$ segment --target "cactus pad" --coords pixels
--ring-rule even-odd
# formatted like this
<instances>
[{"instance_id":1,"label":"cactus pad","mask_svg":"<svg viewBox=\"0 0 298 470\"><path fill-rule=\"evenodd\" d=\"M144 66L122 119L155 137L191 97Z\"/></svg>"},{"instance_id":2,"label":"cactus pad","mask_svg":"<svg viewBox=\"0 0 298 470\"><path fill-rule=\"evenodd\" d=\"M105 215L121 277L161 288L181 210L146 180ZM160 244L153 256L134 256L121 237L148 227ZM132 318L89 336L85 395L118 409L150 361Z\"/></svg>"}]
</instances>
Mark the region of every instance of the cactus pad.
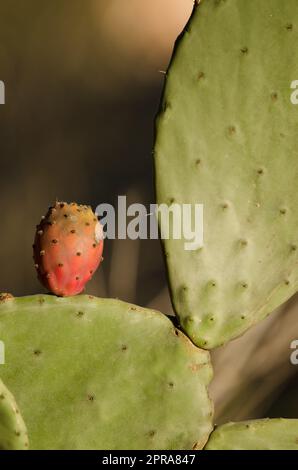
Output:
<instances>
[{"instance_id":1,"label":"cactus pad","mask_svg":"<svg viewBox=\"0 0 298 470\"><path fill-rule=\"evenodd\" d=\"M29 446L28 437L26 428L18 407L12 394L6 388L0 379L0 450L26 450Z\"/></svg>"},{"instance_id":2,"label":"cactus pad","mask_svg":"<svg viewBox=\"0 0 298 470\"><path fill-rule=\"evenodd\" d=\"M267 419L234 423L229 423L219 427L212 433L208 442L205 448L207 450L298 450L298 419L280 419Z\"/></svg>"},{"instance_id":3,"label":"cactus pad","mask_svg":"<svg viewBox=\"0 0 298 470\"><path fill-rule=\"evenodd\" d=\"M157 199L159 204L199 203L204 205L204 246L190 252L184 249L185 240L165 239L164 246L174 307L183 329L198 346L208 349L218 346L243 333L295 293L298 286L298 201L297 182L298 178L297 131L298 107L291 102L291 82L298 79L298 2L294 0L203 0L200 4L196 3L192 17L177 45L167 76L161 109L156 124L155 162Z\"/></svg>"},{"instance_id":4,"label":"cactus pad","mask_svg":"<svg viewBox=\"0 0 298 470\"><path fill-rule=\"evenodd\" d=\"M190 449L199 442L200 447L204 446L212 429L212 405L207 394L207 387L212 375L208 352L196 348L183 334L176 330L170 320L160 313L115 300L100 299L86 295L66 298L38 295L29 297L10 299L0 305L0 336L6 344L6 364L1 367L1 376L16 397L27 425L31 449Z\"/></svg>"}]
</instances>

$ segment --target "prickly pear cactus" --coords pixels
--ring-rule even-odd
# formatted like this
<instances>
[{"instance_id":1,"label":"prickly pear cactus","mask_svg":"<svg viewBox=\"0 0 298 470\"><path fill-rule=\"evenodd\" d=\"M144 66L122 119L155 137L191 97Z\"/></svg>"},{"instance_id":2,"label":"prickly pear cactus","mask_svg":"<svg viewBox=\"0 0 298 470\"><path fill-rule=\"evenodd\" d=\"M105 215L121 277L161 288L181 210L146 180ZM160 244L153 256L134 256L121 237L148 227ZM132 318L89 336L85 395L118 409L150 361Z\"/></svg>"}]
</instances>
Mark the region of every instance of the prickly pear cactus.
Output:
<instances>
[{"instance_id":1,"label":"prickly pear cactus","mask_svg":"<svg viewBox=\"0 0 298 470\"><path fill-rule=\"evenodd\" d=\"M6 364L1 367L1 376L16 397L28 428L31 449L191 449L194 445L203 448L212 429L212 405L207 394L207 387L212 375L208 352L196 348L183 334L176 330L168 318L160 313L114 300L100 299L88 296L62 297L36 295L29 297L10 299L0 305L0 336L6 347Z\"/></svg>"},{"instance_id":2,"label":"prickly pear cactus","mask_svg":"<svg viewBox=\"0 0 298 470\"><path fill-rule=\"evenodd\" d=\"M0 450L24 450L28 449L29 445L28 437L26 428L18 407L12 394L10 393L1 380L0 381Z\"/></svg>"},{"instance_id":3,"label":"prickly pear cactus","mask_svg":"<svg viewBox=\"0 0 298 470\"><path fill-rule=\"evenodd\" d=\"M103 249L102 227L90 206L80 205L74 203L56 202L42 218L36 230L33 248L35 264L39 279L44 286L53 293L60 296L66 296L75 295L83 291L85 285L92 277L101 262Z\"/></svg>"},{"instance_id":4,"label":"prickly pear cactus","mask_svg":"<svg viewBox=\"0 0 298 470\"><path fill-rule=\"evenodd\" d=\"M209 440L205 448L207 450L298 450L298 419L280 419L267 419L226 424L215 429L211 435Z\"/></svg>"},{"instance_id":5,"label":"prickly pear cactus","mask_svg":"<svg viewBox=\"0 0 298 470\"><path fill-rule=\"evenodd\" d=\"M294 0L205 0L195 5L192 17L176 48L167 76L161 110L157 119L155 153L157 203L200 203L204 205L204 246L190 252L184 249L185 240L165 240L164 245L174 306L183 329L198 346L209 349L220 345L241 334L294 294L298 286L298 201L297 182L298 178L297 131L298 107L291 103L291 82L298 79L298 2Z\"/></svg>"}]
</instances>

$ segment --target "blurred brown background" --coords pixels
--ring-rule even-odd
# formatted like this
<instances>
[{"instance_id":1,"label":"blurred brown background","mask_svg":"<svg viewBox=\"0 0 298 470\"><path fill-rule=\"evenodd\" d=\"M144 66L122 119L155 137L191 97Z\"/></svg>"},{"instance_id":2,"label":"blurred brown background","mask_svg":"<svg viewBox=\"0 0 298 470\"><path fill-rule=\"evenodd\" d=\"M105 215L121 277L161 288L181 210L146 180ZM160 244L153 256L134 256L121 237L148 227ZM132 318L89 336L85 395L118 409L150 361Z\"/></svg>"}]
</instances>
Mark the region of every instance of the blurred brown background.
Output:
<instances>
[{"instance_id":1,"label":"blurred brown background","mask_svg":"<svg viewBox=\"0 0 298 470\"><path fill-rule=\"evenodd\" d=\"M175 38L184 26L191 12L193 0L4 0L0 2L0 79L6 84L6 105L0 107L1 190L0 205L1 220L0 269L0 291L21 295L41 292L41 287L36 280L32 260L32 240L36 224L51 202L56 199L91 204L94 208L101 202L114 203L118 195L127 195L130 202L154 203L153 169L151 156L154 117L157 111L163 84L163 80ZM298 299L294 298L270 317L241 338L212 353L215 371L211 392L216 404L216 422L267 416L298 417L298 366L290 365L291 341L298 338ZM103 265L86 290L96 295L114 297L159 309L168 314L172 313L159 241L106 241Z\"/></svg>"}]
</instances>

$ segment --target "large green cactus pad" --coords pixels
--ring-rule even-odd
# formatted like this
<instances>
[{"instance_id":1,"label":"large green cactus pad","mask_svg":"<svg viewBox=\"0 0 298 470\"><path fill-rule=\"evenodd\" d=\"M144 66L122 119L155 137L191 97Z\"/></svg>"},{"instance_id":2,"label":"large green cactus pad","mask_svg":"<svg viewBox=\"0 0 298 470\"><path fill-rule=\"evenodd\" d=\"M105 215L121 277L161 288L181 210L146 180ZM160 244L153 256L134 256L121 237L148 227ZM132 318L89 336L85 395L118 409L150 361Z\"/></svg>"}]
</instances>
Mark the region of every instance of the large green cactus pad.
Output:
<instances>
[{"instance_id":1,"label":"large green cactus pad","mask_svg":"<svg viewBox=\"0 0 298 470\"><path fill-rule=\"evenodd\" d=\"M0 450L26 450L29 446L27 430L13 395L9 392L1 380L0 381ZM0 373L1 371L1 365L0 367Z\"/></svg>"},{"instance_id":2,"label":"large green cactus pad","mask_svg":"<svg viewBox=\"0 0 298 470\"><path fill-rule=\"evenodd\" d=\"M9 388L15 395L27 425L31 449L191 449L198 441L200 446L204 446L212 427L212 405L208 397L207 387L212 375L208 352L198 349L181 333L176 330L170 320L162 314L115 300L100 299L88 296L61 298L37 295L30 297L10 299L0 305L0 337L6 344L6 364L0 367L1 376Z\"/></svg>"},{"instance_id":3,"label":"large green cactus pad","mask_svg":"<svg viewBox=\"0 0 298 470\"><path fill-rule=\"evenodd\" d=\"M234 423L229 423L219 427L213 431L205 448L207 450L298 450L298 419L280 419L267 419Z\"/></svg>"},{"instance_id":4,"label":"large green cactus pad","mask_svg":"<svg viewBox=\"0 0 298 470\"><path fill-rule=\"evenodd\" d=\"M298 107L291 103L291 83L298 78L298 2L294 0L204 0L195 7L191 19L175 50L167 76L161 110L158 117L155 150L156 182L158 203L200 203L204 205L204 247L191 251L184 250L185 240L165 240L164 245L174 306L183 328L196 344L207 349L220 345L244 332L296 292L298 284L298 193L297 189L298 173Z\"/></svg>"}]
</instances>

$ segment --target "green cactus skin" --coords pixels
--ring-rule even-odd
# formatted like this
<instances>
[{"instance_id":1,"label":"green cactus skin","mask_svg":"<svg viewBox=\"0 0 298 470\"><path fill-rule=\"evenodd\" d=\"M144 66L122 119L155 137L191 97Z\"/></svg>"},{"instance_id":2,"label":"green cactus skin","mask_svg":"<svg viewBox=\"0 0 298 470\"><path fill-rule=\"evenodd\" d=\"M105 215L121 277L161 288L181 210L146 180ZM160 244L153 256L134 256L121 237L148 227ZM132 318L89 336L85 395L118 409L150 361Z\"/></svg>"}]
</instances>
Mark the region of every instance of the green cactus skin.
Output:
<instances>
[{"instance_id":1,"label":"green cactus skin","mask_svg":"<svg viewBox=\"0 0 298 470\"><path fill-rule=\"evenodd\" d=\"M175 329L172 323L165 315L116 300L100 299L85 295L65 298L43 295L9 299L0 305L0 337L6 344L6 364L1 367L1 376L11 391L15 394L27 425L31 449L190 449L197 444L201 449L205 444L212 429L213 408L206 389L213 375L208 352L197 348L182 333Z\"/></svg>"},{"instance_id":2,"label":"green cactus skin","mask_svg":"<svg viewBox=\"0 0 298 470\"><path fill-rule=\"evenodd\" d=\"M204 450L298 450L298 419L287 419L279 418L277 419L267 419L234 423L230 423L220 426L213 431L207 444Z\"/></svg>"},{"instance_id":3,"label":"green cactus skin","mask_svg":"<svg viewBox=\"0 0 298 470\"><path fill-rule=\"evenodd\" d=\"M27 450L29 446L27 431L26 427L14 398L12 394L10 393L1 380L0 381L0 450ZM2 367L0 366L0 372Z\"/></svg>"},{"instance_id":4,"label":"green cactus skin","mask_svg":"<svg viewBox=\"0 0 298 470\"><path fill-rule=\"evenodd\" d=\"M295 293L298 287L298 201L297 182L298 178L297 133L298 107L291 103L291 82L298 79L298 2L294 0L203 0L194 10L192 17L176 47L167 76L161 108L156 124L155 155L157 203L204 203L204 247L195 251L184 251L184 240L165 240L164 246L174 307L183 329L196 345L208 349L219 346L243 333Z\"/></svg>"}]
</instances>

